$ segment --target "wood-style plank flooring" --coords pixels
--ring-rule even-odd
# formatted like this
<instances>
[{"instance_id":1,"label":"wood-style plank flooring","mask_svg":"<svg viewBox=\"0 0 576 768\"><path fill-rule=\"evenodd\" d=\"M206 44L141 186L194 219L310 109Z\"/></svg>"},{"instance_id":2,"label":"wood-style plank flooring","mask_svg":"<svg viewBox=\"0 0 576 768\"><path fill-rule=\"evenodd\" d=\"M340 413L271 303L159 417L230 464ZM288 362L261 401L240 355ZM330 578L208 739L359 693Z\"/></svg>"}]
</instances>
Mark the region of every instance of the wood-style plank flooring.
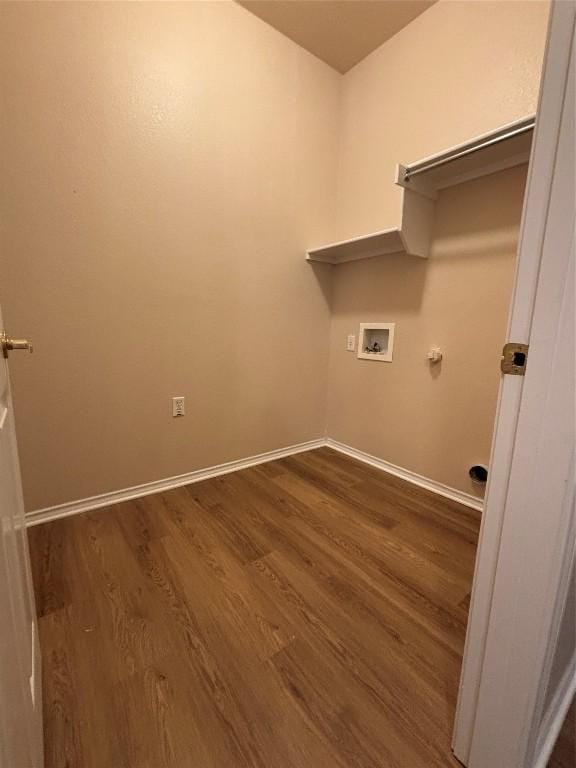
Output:
<instances>
[{"instance_id":1,"label":"wood-style plank flooring","mask_svg":"<svg viewBox=\"0 0 576 768\"><path fill-rule=\"evenodd\" d=\"M31 528L30 539L43 661L46 768L443 768L460 764L451 756L450 745L479 521L475 512L327 449L319 449L178 489Z\"/></svg>"}]
</instances>

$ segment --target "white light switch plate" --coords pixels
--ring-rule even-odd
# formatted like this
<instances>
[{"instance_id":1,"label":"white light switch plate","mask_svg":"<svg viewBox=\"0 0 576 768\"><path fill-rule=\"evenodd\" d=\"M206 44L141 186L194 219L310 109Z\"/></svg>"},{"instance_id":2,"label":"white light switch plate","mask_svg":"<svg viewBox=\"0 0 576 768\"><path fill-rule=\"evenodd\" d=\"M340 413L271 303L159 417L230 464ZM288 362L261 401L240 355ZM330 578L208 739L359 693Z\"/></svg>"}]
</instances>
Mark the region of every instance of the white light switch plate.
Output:
<instances>
[{"instance_id":1,"label":"white light switch plate","mask_svg":"<svg viewBox=\"0 0 576 768\"><path fill-rule=\"evenodd\" d=\"M355 351L355 335L349 335L347 336L346 349L348 351Z\"/></svg>"}]
</instances>

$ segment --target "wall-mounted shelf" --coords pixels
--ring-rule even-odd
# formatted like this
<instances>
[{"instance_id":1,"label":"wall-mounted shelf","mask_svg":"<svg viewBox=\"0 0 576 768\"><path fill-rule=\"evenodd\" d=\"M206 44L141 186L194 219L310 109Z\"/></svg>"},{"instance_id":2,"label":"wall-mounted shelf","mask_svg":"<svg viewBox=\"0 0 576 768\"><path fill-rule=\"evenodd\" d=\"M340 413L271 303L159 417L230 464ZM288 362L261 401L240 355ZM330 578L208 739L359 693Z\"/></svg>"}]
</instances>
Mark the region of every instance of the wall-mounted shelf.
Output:
<instances>
[{"instance_id":1,"label":"wall-mounted shelf","mask_svg":"<svg viewBox=\"0 0 576 768\"><path fill-rule=\"evenodd\" d=\"M406 166L399 164L395 183L436 200L438 190L529 162L529 158L535 121L535 117L529 117L506 126L465 143Z\"/></svg>"},{"instance_id":2,"label":"wall-mounted shelf","mask_svg":"<svg viewBox=\"0 0 576 768\"><path fill-rule=\"evenodd\" d=\"M367 235L313 248L306 253L307 261L322 261L328 264L341 264L347 261L357 261L361 259L370 259L376 256L384 256L390 253L403 253L413 256L427 257L434 209L433 201L408 189L402 189L402 218L400 226Z\"/></svg>"},{"instance_id":3,"label":"wall-mounted shelf","mask_svg":"<svg viewBox=\"0 0 576 768\"><path fill-rule=\"evenodd\" d=\"M369 258L376 256L399 252L404 249L400 230L396 228L318 247L307 252L307 260L335 264Z\"/></svg>"},{"instance_id":4,"label":"wall-mounted shelf","mask_svg":"<svg viewBox=\"0 0 576 768\"><path fill-rule=\"evenodd\" d=\"M434 203L441 189L525 163L529 160L535 117L529 117L409 165L398 165L395 182L402 187L402 210L400 226L395 228L321 246L307 251L307 260L328 263L333 265L395 253L427 258L429 250L434 212Z\"/></svg>"},{"instance_id":5,"label":"wall-mounted shelf","mask_svg":"<svg viewBox=\"0 0 576 768\"><path fill-rule=\"evenodd\" d=\"M430 237L434 205L433 200L407 189L402 189L402 215L400 227L325 245L309 250L306 257L310 261L329 263L334 265L383 255L401 253L425 258L428 254L428 244Z\"/></svg>"}]
</instances>

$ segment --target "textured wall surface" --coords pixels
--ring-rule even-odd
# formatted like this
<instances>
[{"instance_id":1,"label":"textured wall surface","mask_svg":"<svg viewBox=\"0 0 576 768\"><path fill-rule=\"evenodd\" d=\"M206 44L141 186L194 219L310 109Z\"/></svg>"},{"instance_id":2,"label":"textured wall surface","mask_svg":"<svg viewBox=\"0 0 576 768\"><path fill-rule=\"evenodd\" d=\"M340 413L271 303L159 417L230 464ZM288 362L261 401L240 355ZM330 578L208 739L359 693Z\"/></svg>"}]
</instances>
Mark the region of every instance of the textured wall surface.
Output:
<instances>
[{"instance_id":1,"label":"textured wall surface","mask_svg":"<svg viewBox=\"0 0 576 768\"><path fill-rule=\"evenodd\" d=\"M516 2L440 0L345 75L342 84L341 144L339 168L339 235L341 239L396 226L400 216L400 189L394 185L396 163L407 164L436 153L535 112L536 108L547 27L549 4L538 0L520 0Z\"/></svg>"},{"instance_id":2,"label":"textured wall surface","mask_svg":"<svg viewBox=\"0 0 576 768\"><path fill-rule=\"evenodd\" d=\"M336 182L339 75L235 3L205 2L177 3L46 3L3 3L0 10L2 245L1 299L7 326L15 335L31 337L37 347L33 357L13 355L11 365L26 502L28 510L158 479L319 437L324 433L329 310L326 285L302 258L306 245L332 237ZM187 417L171 418L171 396L186 395Z\"/></svg>"},{"instance_id":3,"label":"textured wall surface","mask_svg":"<svg viewBox=\"0 0 576 768\"><path fill-rule=\"evenodd\" d=\"M335 439L454 488L478 495L479 489L468 478L468 468L475 464L488 464L497 393L500 376L499 361L506 330L507 312L511 295L517 241L525 183L526 165L444 190L437 203L431 256L428 260L405 256L382 257L339 266L334 287L328 406L328 434ZM396 322L393 363L359 360L345 348L347 334L357 334L360 322ZM442 362L431 366L425 355L432 346L440 346L444 356Z\"/></svg>"},{"instance_id":4,"label":"textured wall surface","mask_svg":"<svg viewBox=\"0 0 576 768\"><path fill-rule=\"evenodd\" d=\"M498 379L493 370L505 327L523 182L519 169L445 193L439 204L433 257L429 263L393 257L338 268L304 263L305 248L398 223L398 192L392 182L396 162L413 160L534 111L546 28L547 3L453 2L441 0L343 77L233 2L0 3L1 300L8 330L35 341L35 357L12 356L11 365L27 509L33 509L151 481L323 436L329 391L329 435L415 471L466 489L462 462L486 460ZM388 369L343 356L344 338L362 320L397 321L397 357ZM441 376L432 377L422 358L431 343L447 346ZM187 417L172 420L170 398L187 397ZM463 420L467 427L467 454L457 428Z\"/></svg>"},{"instance_id":5,"label":"textured wall surface","mask_svg":"<svg viewBox=\"0 0 576 768\"><path fill-rule=\"evenodd\" d=\"M335 268L329 387L328 433L331 437L430 478L468 492L478 493L466 474L471 464L488 462L498 388L500 351L505 336L525 178L525 166L443 191L438 202L431 258L427 261L392 255ZM346 238L399 225L401 192L393 183L397 162L410 163L535 112L547 27L548 3L535 2L456 2L441 0L343 77L338 217L339 237ZM346 334L357 333L361 321L397 322L395 357L392 364L361 361L345 351ZM440 368L430 368L424 356L431 345L440 345L446 354Z\"/></svg>"}]
</instances>

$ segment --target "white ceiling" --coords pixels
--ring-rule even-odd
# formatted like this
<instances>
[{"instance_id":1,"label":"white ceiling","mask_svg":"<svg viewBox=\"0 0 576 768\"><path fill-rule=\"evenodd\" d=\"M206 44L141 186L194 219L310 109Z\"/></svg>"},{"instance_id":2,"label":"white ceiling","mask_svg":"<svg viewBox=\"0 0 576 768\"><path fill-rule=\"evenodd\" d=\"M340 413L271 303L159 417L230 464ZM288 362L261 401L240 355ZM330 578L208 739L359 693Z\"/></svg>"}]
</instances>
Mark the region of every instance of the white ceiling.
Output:
<instances>
[{"instance_id":1,"label":"white ceiling","mask_svg":"<svg viewBox=\"0 0 576 768\"><path fill-rule=\"evenodd\" d=\"M437 0L235 0L241 5L268 23L282 33L342 73L347 71L433 4Z\"/></svg>"}]
</instances>

